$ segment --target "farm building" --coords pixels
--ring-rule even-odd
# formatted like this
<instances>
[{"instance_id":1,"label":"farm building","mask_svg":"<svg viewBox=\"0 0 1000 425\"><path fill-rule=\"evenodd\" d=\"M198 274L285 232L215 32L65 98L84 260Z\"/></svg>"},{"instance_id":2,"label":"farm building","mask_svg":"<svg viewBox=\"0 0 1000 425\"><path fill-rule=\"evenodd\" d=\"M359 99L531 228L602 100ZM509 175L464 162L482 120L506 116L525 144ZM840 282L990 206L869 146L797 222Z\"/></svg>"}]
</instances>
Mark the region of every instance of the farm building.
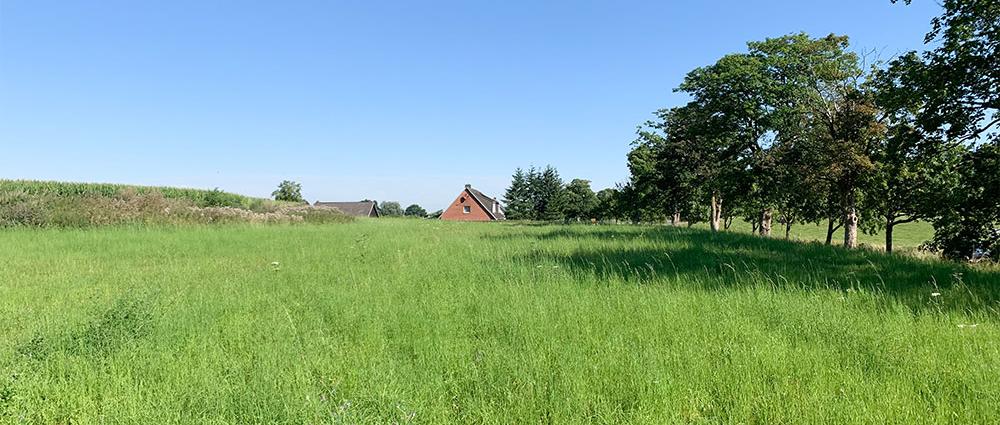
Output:
<instances>
[{"instance_id":1,"label":"farm building","mask_svg":"<svg viewBox=\"0 0 1000 425\"><path fill-rule=\"evenodd\" d=\"M357 217L379 217L377 202L373 201L347 202L323 202L317 201L313 206L322 207L331 207L339 210L347 215Z\"/></svg>"},{"instance_id":2,"label":"farm building","mask_svg":"<svg viewBox=\"0 0 1000 425\"><path fill-rule=\"evenodd\" d=\"M498 200L486 195L467 184L464 189L458 196L444 211L441 216L441 220L464 221L484 221L505 220L505 215L502 206Z\"/></svg>"}]
</instances>

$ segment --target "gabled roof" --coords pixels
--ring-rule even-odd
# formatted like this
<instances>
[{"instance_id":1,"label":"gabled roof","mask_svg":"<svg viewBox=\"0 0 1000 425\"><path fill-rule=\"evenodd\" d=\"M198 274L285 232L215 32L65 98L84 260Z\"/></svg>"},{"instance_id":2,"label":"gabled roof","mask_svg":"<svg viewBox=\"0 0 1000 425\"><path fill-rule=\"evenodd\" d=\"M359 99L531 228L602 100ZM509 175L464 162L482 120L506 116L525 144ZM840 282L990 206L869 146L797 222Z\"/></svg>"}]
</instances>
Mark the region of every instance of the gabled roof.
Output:
<instances>
[{"instance_id":1,"label":"gabled roof","mask_svg":"<svg viewBox=\"0 0 1000 425\"><path fill-rule=\"evenodd\" d=\"M484 194L476 189L472 188L471 185L466 185L466 189L481 206L486 210L490 217L496 220L504 220L505 216L502 206L499 201ZM494 205L498 206L495 213L494 211Z\"/></svg>"},{"instance_id":2,"label":"gabled roof","mask_svg":"<svg viewBox=\"0 0 1000 425\"><path fill-rule=\"evenodd\" d=\"M321 202L317 201L313 206L322 207L330 207L335 208L350 216L368 217L370 216L379 217L376 201L344 202Z\"/></svg>"}]
</instances>

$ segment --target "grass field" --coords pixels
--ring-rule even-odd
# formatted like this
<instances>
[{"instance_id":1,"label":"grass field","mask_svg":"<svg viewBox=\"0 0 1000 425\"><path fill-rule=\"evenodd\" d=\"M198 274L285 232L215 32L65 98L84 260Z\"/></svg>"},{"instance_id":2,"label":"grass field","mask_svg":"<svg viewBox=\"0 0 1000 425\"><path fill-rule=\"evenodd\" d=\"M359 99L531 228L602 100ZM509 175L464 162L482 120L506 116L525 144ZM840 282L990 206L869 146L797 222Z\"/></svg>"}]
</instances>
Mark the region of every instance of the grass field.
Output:
<instances>
[{"instance_id":1,"label":"grass field","mask_svg":"<svg viewBox=\"0 0 1000 425\"><path fill-rule=\"evenodd\" d=\"M712 235L702 230L660 227L476 224L384 219L332 225L3 230L0 239L0 423L581 423L996 423L1000 397L1000 271L932 260L729 234Z\"/></svg>"}]
</instances>

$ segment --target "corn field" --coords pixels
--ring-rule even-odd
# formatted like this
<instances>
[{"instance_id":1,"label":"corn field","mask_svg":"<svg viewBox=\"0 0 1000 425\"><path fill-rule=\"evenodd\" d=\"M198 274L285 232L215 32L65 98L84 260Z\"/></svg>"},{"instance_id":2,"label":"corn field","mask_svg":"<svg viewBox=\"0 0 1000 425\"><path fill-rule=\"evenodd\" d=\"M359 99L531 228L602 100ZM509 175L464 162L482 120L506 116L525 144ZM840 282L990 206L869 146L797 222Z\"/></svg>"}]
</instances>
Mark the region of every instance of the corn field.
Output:
<instances>
[{"instance_id":1,"label":"corn field","mask_svg":"<svg viewBox=\"0 0 1000 425\"><path fill-rule=\"evenodd\" d=\"M0 179L0 194L17 194L29 196L80 197L90 196L114 198L127 194L143 194L158 192L168 199L186 199L201 207L220 206L251 208L267 200L240 195L222 191L217 189L209 190L168 187L143 186L105 183L83 183L25 180L6 180Z\"/></svg>"}]
</instances>

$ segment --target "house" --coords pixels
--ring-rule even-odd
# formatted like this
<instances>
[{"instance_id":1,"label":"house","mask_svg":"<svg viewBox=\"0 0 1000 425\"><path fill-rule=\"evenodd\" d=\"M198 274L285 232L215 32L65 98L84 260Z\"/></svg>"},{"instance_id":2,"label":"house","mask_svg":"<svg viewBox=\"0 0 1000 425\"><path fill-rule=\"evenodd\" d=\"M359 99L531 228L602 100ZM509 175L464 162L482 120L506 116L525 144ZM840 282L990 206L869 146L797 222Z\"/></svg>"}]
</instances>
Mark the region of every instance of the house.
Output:
<instances>
[{"instance_id":1,"label":"house","mask_svg":"<svg viewBox=\"0 0 1000 425\"><path fill-rule=\"evenodd\" d=\"M466 184L464 189L452 203L445 209L440 218L443 220L462 221L484 221L505 220L505 216L503 208L498 200L488 196Z\"/></svg>"},{"instance_id":2,"label":"house","mask_svg":"<svg viewBox=\"0 0 1000 425\"><path fill-rule=\"evenodd\" d=\"M357 217L379 217L380 215L378 211L377 202L373 201L347 202L321 202L317 201L313 206L320 207L331 207L339 210L347 215Z\"/></svg>"}]
</instances>

